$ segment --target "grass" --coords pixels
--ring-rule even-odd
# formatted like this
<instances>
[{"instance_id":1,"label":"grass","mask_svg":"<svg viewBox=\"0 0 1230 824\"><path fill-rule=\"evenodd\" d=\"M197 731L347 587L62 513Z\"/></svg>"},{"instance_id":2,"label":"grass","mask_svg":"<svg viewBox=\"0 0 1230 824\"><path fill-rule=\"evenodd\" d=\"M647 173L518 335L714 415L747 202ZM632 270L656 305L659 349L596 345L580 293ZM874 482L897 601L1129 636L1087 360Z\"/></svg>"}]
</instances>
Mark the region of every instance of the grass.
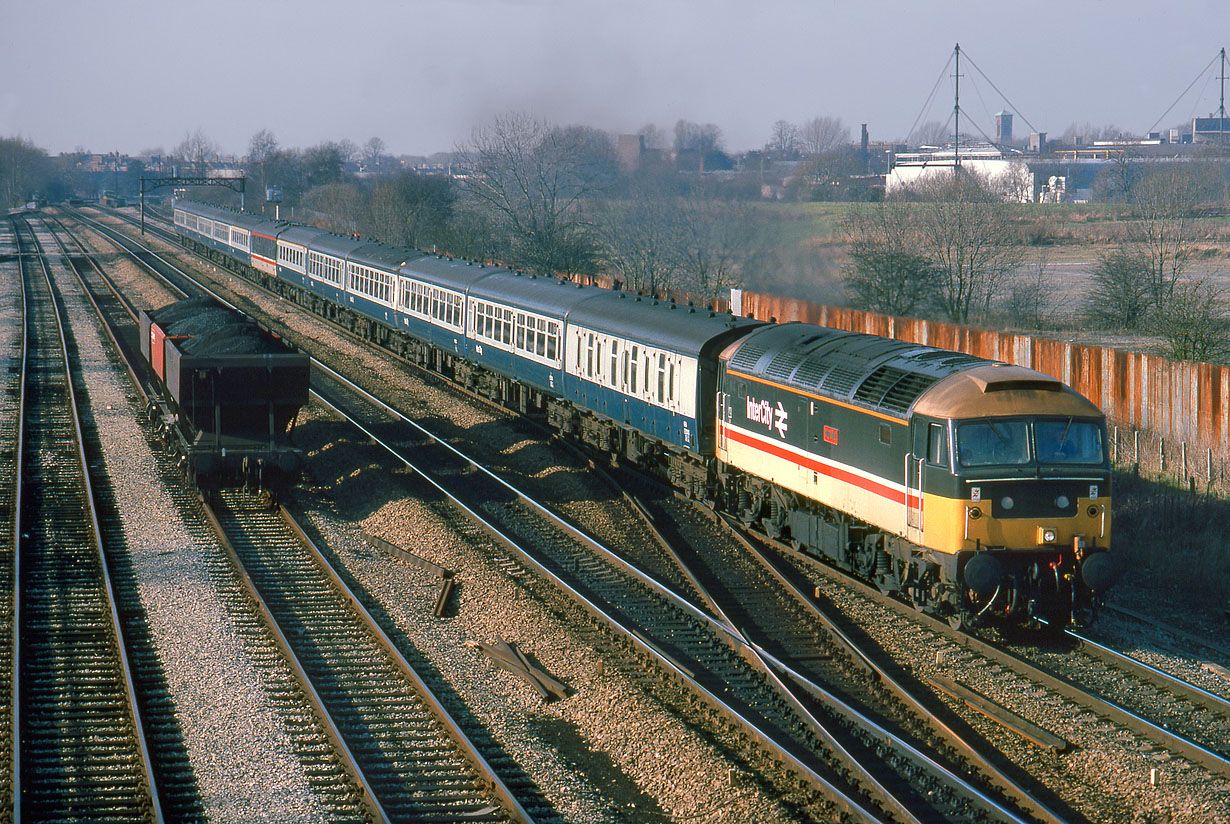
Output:
<instances>
[{"instance_id":1,"label":"grass","mask_svg":"<svg viewBox=\"0 0 1230 824\"><path fill-rule=\"evenodd\" d=\"M1152 595L1159 604L1178 600L1195 609L1218 609L1230 602L1230 549L1225 541L1230 529L1230 500L1191 492L1171 485L1126 473L1117 473L1114 479L1114 514L1112 547L1127 571L1124 581Z\"/></svg>"}]
</instances>

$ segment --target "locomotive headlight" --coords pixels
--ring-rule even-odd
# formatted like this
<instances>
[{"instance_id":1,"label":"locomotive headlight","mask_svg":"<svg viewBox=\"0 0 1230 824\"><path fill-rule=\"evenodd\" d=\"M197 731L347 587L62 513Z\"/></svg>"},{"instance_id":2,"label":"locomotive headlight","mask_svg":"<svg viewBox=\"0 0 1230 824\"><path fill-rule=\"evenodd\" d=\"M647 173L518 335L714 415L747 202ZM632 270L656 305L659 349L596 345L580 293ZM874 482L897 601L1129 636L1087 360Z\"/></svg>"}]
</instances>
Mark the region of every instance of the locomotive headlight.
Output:
<instances>
[{"instance_id":1,"label":"locomotive headlight","mask_svg":"<svg viewBox=\"0 0 1230 824\"><path fill-rule=\"evenodd\" d=\"M980 518L982 514L980 509L977 507L971 507L968 511L968 517L972 520L976 520Z\"/></svg>"},{"instance_id":2,"label":"locomotive headlight","mask_svg":"<svg viewBox=\"0 0 1230 824\"><path fill-rule=\"evenodd\" d=\"M1051 544L1055 542L1057 537L1056 531L1054 528L1038 527L1037 536L1037 544Z\"/></svg>"},{"instance_id":3,"label":"locomotive headlight","mask_svg":"<svg viewBox=\"0 0 1230 824\"><path fill-rule=\"evenodd\" d=\"M1087 514L1089 518L1096 518L1100 513L1099 507L1094 505L1090 505L1087 510Z\"/></svg>"},{"instance_id":4,"label":"locomotive headlight","mask_svg":"<svg viewBox=\"0 0 1230 824\"><path fill-rule=\"evenodd\" d=\"M1006 496L1002 498L1000 503L1002 508L1007 511L1012 509L1015 503L1012 497Z\"/></svg>"},{"instance_id":5,"label":"locomotive headlight","mask_svg":"<svg viewBox=\"0 0 1230 824\"><path fill-rule=\"evenodd\" d=\"M1067 508L1070 502L1067 496L1063 495L1059 495L1055 500L1055 507L1062 510Z\"/></svg>"}]
</instances>

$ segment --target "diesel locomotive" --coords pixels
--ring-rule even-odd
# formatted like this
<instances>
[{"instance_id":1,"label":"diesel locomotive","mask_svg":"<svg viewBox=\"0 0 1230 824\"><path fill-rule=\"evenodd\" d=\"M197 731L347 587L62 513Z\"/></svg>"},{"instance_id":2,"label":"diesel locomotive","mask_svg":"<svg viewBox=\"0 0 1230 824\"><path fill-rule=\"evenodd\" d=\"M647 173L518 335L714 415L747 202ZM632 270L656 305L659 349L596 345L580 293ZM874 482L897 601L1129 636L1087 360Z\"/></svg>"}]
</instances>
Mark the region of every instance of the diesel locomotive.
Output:
<instances>
[{"instance_id":1,"label":"diesel locomotive","mask_svg":"<svg viewBox=\"0 0 1230 824\"><path fill-rule=\"evenodd\" d=\"M1055 379L1035 371L936 348L804 324L780 324L756 329L732 344L720 357L718 463L720 493L725 506L773 536L785 539L959 624L974 618L1027 617L1062 625L1091 618L1095 597L1113 583L1114 569L1110 559L1110 472L1103 415L1092 403Z\"/></svg>"},{"instance_id":2,"label":"diesel locomotive","mask_svg":"<svg viewBox=\"0 0 1230 824\"><path fill-rule=\"evenodd\" d=\"M556 429L616 458L653 470L681 490L954 622L1043 619L1055 625L1087 620L1116 575L1111 554L1110 469L1104 415L1081 395L1043 373L945 350L799 323L769 324L709 310L372 242L197 203L177 201L173 216L181 242L277 294L519 412L540 416Z\"/></svg>"}]
</instances>

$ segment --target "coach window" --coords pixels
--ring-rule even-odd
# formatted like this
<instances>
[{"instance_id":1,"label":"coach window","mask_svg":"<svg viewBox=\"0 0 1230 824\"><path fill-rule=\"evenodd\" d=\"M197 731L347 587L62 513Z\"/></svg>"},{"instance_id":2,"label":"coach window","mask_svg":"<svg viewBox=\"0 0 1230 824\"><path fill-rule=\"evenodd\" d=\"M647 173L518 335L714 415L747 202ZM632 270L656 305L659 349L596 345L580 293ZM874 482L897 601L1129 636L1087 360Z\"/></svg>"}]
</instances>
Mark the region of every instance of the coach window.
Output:
<instances>
[{"instance_id":1,"label":"coach window","mask_svg":"<svg viewBox=\"0 0 1230 824\"><path fill-rule=\"evenodd\" d=\"M930 464L947 468L949 464L949 454L947 432L946 427L940 423L930 423L928 427L928 446L927 459Z\"/></svg>"},{"instance_id":2,"label":"coach window","mask_svg":"<svg viewBox=\"0 0 1230 824\"><path fill-rule=\"evenodd\" d=\"M638 389L637 370L639 358L638 345L632 345L629 366L630 371L629 380L629 392L634 395L638 393Z\"/></svg>"}]
</instances>

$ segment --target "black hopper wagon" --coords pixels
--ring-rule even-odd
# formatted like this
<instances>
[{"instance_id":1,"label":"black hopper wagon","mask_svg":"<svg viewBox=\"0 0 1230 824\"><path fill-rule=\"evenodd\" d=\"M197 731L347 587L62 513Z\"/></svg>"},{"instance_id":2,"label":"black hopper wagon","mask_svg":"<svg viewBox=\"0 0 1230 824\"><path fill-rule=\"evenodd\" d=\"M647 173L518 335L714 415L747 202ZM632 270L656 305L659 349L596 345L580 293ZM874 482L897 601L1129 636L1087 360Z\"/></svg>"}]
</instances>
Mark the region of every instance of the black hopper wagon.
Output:
<instances>
[{"instance_id":1,"label":"black hopper wagon","mask_svg":"<svg viewBox=\"0 0 1230 824\"><path fill-rule=\"evenodd\" d=\"M226 488L245 488L277 498L296 481L304 459L303 451L293 445L291 437L297 413L309 397L310 358L243 315L206 298L191 298L140 314L141 349L159 389L150 398L151 412L161 423L164 442L189 480L204 492Z\"/></svg>"}]
</instances>

